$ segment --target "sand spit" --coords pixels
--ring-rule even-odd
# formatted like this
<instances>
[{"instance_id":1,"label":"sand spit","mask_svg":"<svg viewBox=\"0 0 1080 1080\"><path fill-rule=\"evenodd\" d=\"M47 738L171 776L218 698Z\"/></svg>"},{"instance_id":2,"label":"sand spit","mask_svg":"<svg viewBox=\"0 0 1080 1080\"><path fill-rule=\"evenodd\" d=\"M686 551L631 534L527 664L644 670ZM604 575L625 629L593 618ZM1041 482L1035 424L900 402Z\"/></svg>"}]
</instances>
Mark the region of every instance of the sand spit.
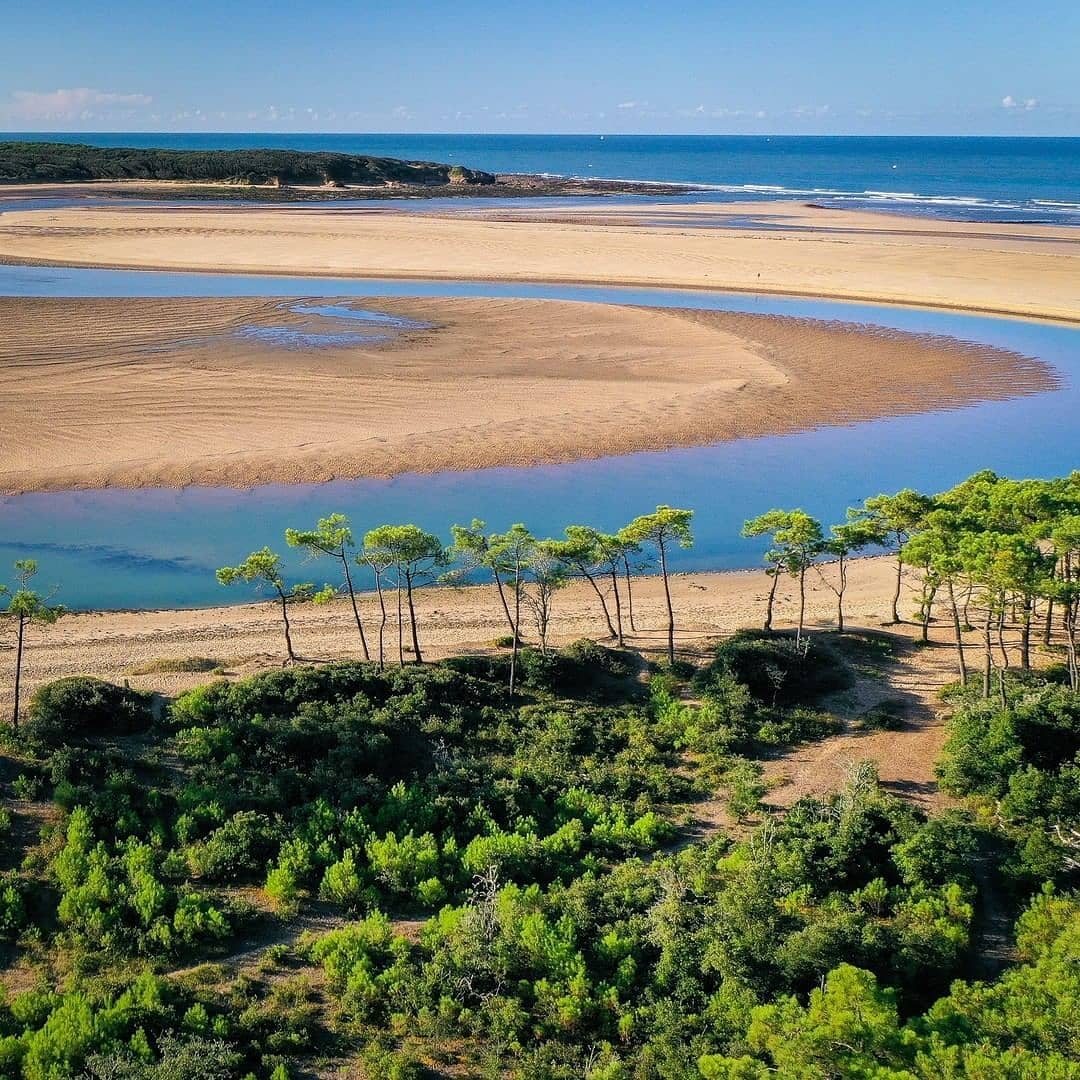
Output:
<instances>
[{"instance_id":1,"label":"sand spit","mask_svg":"<svg viewBox=\"0 0 1080 1080\"><path fill-rule=\"evenodd\" d=\"M569 282L743 290L919 305L1077 321L1080 317L1080 237L1075 230L1049 226L969 224L782 203L682 206L639 203L630 208L596 205L575 213L548 207L529 212L496 209L486 212L470 199L458 211L407 213L335 210L331 208L165 207L150 209L128 206L11 212L0 215L0 260L28 263L314 275ZM738 228L700 227L702 215L718 222L725 217Z\"/></svg>"}]
</instances>

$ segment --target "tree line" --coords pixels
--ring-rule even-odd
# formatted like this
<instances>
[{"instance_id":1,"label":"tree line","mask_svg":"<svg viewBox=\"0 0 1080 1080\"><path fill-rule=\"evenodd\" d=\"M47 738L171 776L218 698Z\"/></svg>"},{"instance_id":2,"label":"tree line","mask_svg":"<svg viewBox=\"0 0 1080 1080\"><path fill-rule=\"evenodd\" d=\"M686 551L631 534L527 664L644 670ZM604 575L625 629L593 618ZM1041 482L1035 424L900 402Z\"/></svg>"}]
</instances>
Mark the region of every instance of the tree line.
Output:
<instances>
[{"instance_id":1,"label":"tree line","mask_svg":"<svg viewBox=\"0 0 1080 1080\"><path fill-rule=\"evenodd\" d=\"M495 183L495 175L459 166L364 155L279 149L207 150L107 147L68 143L8 141L0 143L0 183L32 183L107 180L149 180L265 184L319 184L375 186L394 183L423 186L438 186L456 183L489 185Z\"/></svg>"},{"instance_id":2,"label":"tree line","mask_svg":"<svg viewBox=\"0 0 1080 1080\"><path fill-rule=\"evenodd\" d=\"M375 660L381 670L387 665L387 627L396 622L397 663L404 666L407 651L415 664L423 661L415 592L430 584L462 581L478 571L490 577L508 628L511 651L510 688L514 687L525 621L532 622L542 654L547 655L555 595L573 579L586 580L595 593L609 639L624 643L624 609L630 629L634 632L633 574L654 562L659 568L665 595L668 662L674 662L675 615L670 592L669 559L672 548L692 546L692 510L660 506L653 512L639 516L613 534L587 526L568 525L562 539L538 538L521 522L502 532L489 532L482 519L451 527L451 545L414 524L383 524L358 537L349 519L339 512L319 520L314 530L286 529L287 546L305 550L311 559L330 561L340 573L337 584L287 583L281 555L266 547L252 553L240 564L219 569L216 577L222 585L244 582L271 593L279 604L287 661L297 660L289 615L290 604L300 601L327 603L340 596L347 596L364 660ZM377 630L371 636L361 613L353 571L358 566L373 575L378 609Z\"/></svg>"},{"instance_id":3,"label":"tree line","mask_svg":"<svg viewBox=\"0 0 1080 1080\"><path fill-rule=\"evenodd\" d=\"M890 613L894 623L901 622L900 601L905 570L917 581L917 619L926 642L936 606L943 609L951 626L960 680L966 682L971 672L969 650L979 652L983 697L996 691L1003 701L1014 655L1021 670L1030 670L1032 639L1038 633L1047 647L1058 629L1065 648L1067 677L1073 690L1080 687L1077 646L1080 611L1080 470L1057 479L1014 481L986 470L933 497L910 489L872 497L847 512L845 521L825 530L820 521L801 510L772 510L744 524L745 536L768 536L771 542L765 557L772 583L766 607L765 630L771 630L777 583L784 574L797 579L800 599L797 638L804 632L806 576L814 570L837 597L837 630L843 632L848 559L867 550L888 549L896 555ZM980 644L965 643L965 634L978 629Z\"/></svg>"},{"instance_id":4,"label":"tree line","mask_svg":"<svg viewBox=\"0 0 1080 1080\"><path fill-rule=\"evenodd\" d=\"M770 580L763 629L772 631L778 584L785 575L798 583L797 645L804 640L807 579L813 573L836 595L836 630L843 633L850 558L869 552L891 551L896 559L890 606L893 623L902 622L900 607L905 572L917 581L917 618L925 642L936 610L943 610L951 627L960 679L973 675L972 650L979 654L983 695L1003 694L1015 660L1020 671L1030 668L1033 637L1049 646L1057 632L1065 646L1067 676L1074 689L1080 685L1077 639L1080 620L1080 471L1050 480L1011 480L986 470L933 497L910 489L870 497L829 528L801 509L773 509L745 523L743 536L769 538L764 558ZM313 529L286 529L285 543L335 567L337 583L288 582L282 556L267 546L216 572L221 584L247 583L271 594L279 607L287 662L298 660L289 613L296 601L323 603L347 596L363 658L385 668L392 648L398 664L424 661L415 592L434 583L462 582L478 572L489 577L509 633L511 686L515 685L525 625L533 628L542 653L546 655L557 593L573 579L585 581L595 596L605 636L622 646L627 628L636 634L633 579L642 570L658 569L663 584L667 661L674 664L676 619L670 589L670 558L675 549L693 546L692 510L661 505L610 534L586 525L568 525L562 538L539 538L520 522L504 532L489 531L482 520L451 527L451 544L414 524L385 524L358 535L347 516L337 512L319 520ZM55 622L64 610L31 586L38 565L32 560L19 560L12 589L0 587L16 637L14 725L18 722L23 642L30 624ZM372 573L378 613L373 625L363 613L354 575L357 569ZM964 638L977 628L979 644Z\"/></svg>"}]
</instances>

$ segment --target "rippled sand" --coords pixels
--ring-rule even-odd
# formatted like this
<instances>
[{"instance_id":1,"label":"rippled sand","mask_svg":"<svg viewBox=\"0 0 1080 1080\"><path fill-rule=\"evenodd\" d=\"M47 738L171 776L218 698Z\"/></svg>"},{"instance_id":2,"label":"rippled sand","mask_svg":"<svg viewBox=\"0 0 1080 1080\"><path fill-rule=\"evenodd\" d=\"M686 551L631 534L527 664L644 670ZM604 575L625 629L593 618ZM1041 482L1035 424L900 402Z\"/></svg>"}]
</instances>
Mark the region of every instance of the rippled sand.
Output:
<instances>
[{"instance_id":1,"label":"rippled sand","mask_svg":"<svg viewBox=\"0 0 1080 1080\"><path fill-rule=\"evenodd\" d=\"M1055 374L1040 361L987 347L866 327L785 317L517 299L350 299L341 303L420 321L429 328L396 330L385 342L356 336L383 328L291 310L295 302L272 299L0 299L0 489L7 492L105 486L257 485L556 462L787 432L1039 392L1054 386Z\"/></svg>"}]
</instances>

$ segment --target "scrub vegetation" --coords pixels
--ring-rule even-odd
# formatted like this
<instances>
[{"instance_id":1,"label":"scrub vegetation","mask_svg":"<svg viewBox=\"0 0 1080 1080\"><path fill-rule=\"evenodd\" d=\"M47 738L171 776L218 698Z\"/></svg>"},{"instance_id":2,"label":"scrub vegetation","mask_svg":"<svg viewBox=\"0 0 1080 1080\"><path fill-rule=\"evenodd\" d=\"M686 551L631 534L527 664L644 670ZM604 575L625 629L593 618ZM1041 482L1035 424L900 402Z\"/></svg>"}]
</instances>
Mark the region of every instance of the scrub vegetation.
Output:
<instances>
[{"instance_id":1,"label":"scrub vegetation","mask_svg":"<svg viewBox=\"0 0 1080 1080\"><path fill-rule=\"evenodd\" d=\"M662 507L613 536L573 527L562 540L537 540L522 526L489 534L482 522L456 528L451 550L415 526L380 526L358 539L340 516L289 538L326 566L340 567L348 616L371 661L290 666L239 681L213 680L170 701L82 676L39 688L4 749L0 918L8 992L0 1007L0 1075L18 1078L445 1077L599 1080L1064 1078L1080 1076L1080 689L1076 686L1075 634L1080 585L1080 479L1017 483L984 473L932 499L907 492L867 502L831 531L799 511L772 511L746 530L772 539L765 558L774 575L830 574L843 604L841 558L874 544L896 552L899 573L916 576L922 603L959 622L956 681L943 692L948 736L936 771L949 805L928 816L882 786L871 763L853 761L839 790L778 810L765 807L761 760L841 728L833 703L855 684L865 632L753 629L718 642L703 664L647 658L618 646L633 574L648 557L664 572L671 545L691 543L689 512ZM509 632L505 649L425 664L409 591L449 574L485 571ZM601 638L555 649L546 637L559 582L574 575L594 582ZM223 576L263 581L282 611L317 590L286 583L272 552L259 552ZM380 575L378 611L345 573L357 560Z\"/></svg>"}]
</instances>

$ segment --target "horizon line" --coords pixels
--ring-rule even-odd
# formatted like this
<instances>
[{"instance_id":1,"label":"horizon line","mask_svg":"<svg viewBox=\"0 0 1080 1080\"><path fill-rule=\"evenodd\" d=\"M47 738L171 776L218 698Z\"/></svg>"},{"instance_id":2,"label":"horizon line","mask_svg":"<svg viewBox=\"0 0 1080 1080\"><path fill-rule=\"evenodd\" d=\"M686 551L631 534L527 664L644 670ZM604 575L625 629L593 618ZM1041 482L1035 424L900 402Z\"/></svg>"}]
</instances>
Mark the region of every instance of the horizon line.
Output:
<instances>
[{"instance_id":1,"label":"horizon line","mask_svg":"<svg viewBox=\"0 0 1080 1080\"><path fill-rule=\"evenodd\" d=\"M830 139L963 139L1052 140L1065 141L1080 140L1080 133L1071 135L978 133L897 133L813 132L803 133L781 132L631 132L606 130L534 132L520 131L285 131L263 129L233 130L171 130L155 129L93 130L0 130L0 136L55 135L75 136L176 135L206 136L213 135L258 135L315 137L320 136L345 137L388 136L408 138L441 137L504 137L525 138L578 137L643 138Z\"/></svg>"}]
</instances>

